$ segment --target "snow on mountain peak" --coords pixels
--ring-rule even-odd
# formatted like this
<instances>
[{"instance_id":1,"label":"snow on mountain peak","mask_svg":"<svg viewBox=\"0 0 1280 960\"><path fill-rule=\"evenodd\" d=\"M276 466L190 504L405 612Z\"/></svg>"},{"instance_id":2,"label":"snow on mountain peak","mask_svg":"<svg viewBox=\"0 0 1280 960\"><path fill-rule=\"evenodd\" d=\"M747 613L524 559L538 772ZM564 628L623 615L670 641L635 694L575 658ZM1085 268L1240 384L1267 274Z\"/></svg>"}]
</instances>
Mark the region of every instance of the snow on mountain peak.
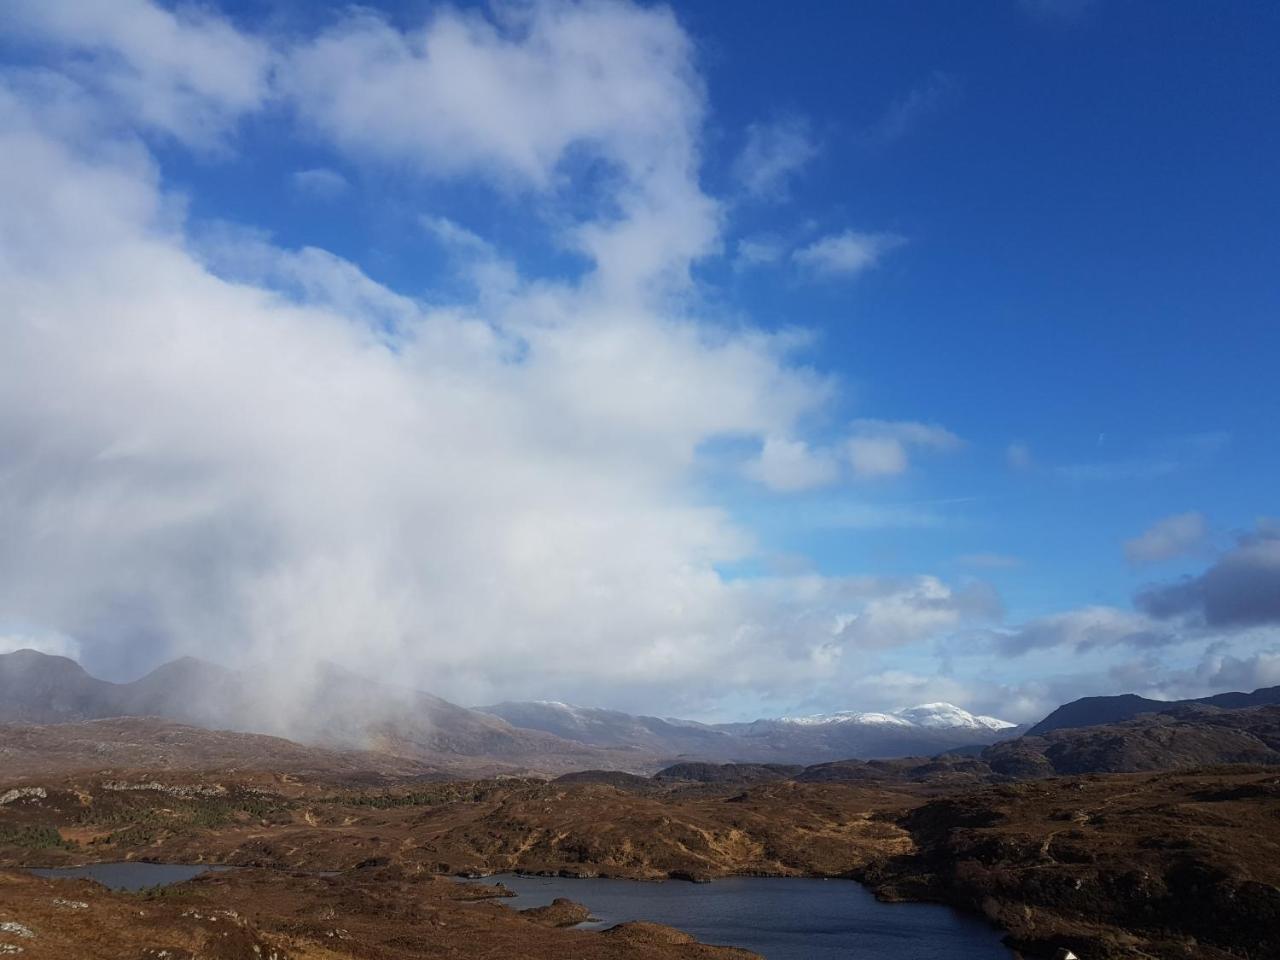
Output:
<instances>
[{"instance_id":1,"label":"snow on mountain peak","mask_svg":"<svg viewBox=\"0 0 1280 960\"><path fill-rule=\"evenodd\" d=\"M975 715L953 704L942 702L937 702L901 709L891 713L873 712L843 711L831 714L780 718L780 722L803 726L850 723L889 725L938 729L1002 730L1012 728L1015 724L990 716Z\"/></svg>"},{"instance_id":2,"label":"snow on mountain peak","mask_svg":"<svg viewBox=\"0 0 1280 960\"><path fill-rule=\"evenodd\" d=\"M895 715L901 717L918 726L933 728L966 728L996 730L1012 728L1015 724L990 716L975 715L955 705L944 702L934 702L896 711Z\"/></svg>"}]
</instances>

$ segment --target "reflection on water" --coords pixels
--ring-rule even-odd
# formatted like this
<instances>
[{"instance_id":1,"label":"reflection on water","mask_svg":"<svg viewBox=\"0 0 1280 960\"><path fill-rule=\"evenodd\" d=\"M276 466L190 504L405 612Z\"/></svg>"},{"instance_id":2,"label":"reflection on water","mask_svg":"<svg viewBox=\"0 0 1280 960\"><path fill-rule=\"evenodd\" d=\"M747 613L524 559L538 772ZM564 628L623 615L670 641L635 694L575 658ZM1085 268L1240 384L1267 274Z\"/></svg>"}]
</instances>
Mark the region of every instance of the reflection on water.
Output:
<instances>
[{"instance_id":1,"label":"reflection on water","mask_svg":"<svg viewBox=\"0 0 1280 960\"><path fill-rule=\"evenodd\" d=\"M193 865L161 864L130 861L126 862L104 863L73 867L29 870L36 875L49 878L77 878L93 880L114 890L135 891L157 886L165 886L187 880L206 872L233 869L229 867L203 864Z\"/></svg>"},{"instance_id":2,"label":"reflection on water","mask_svg":"<svg viewBox=\"0 0 1280 960\"><path fill-rule=\"evenodd\" d=\"M883 904L858 883L840 880L760 878L730 878L703 885L676 881L653 883L621 880L526 877L506 874L488 878L484 882L500 882L519 895L506 903L517 909L547 904L557 897L566 897L585 904L599 921L583 927L603 927L635 919L672 925L710 943L748 948L771 960L1008 960L1013 954L1000 943L1001 935L981 920L935 904Z\"/></svg>"}]
</instances>

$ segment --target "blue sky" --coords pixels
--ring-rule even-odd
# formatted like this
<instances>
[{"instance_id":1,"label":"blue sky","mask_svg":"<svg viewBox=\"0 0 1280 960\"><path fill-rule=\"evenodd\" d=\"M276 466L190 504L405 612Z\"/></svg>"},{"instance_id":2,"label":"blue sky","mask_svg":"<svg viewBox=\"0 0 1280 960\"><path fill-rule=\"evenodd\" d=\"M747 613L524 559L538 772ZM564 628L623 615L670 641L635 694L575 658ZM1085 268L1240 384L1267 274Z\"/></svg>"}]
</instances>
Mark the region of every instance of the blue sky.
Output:
<instances>
[{"instance_id":1,"label":"blue sky","mask_svg":"<svg viewBox=\"0 0 1280 960\"><path fill-rule=\"evenodd\" d=\"M200 13L132 0L110 24L71 1L19 5L4 46L5 129L36 155L61 157L62 181L34 160L8 183L15 197L137 190L139 210L104 210L101 229L84 229L85 267L51 252L74 244L15 216L5 242L43 266L11 276L13 357L80 370L80 390L30 385L42 402L0 416L9 437L10 568L30 568L0 594L0 631L124 675L178 652L238 663L305 654L412 675L422 686L467 701L536 695L721 719L797 710L898 707L937 698L1024 720L1071 695L1132 689L1164 697L1280 680L1280 620L1262 598L1237 617L1216 599L1276 591L1276 370L1280 292L1280 130L1275 65L1280 11L1265 2L1139 4L1093 0L783 6L763 3L387 5L358 12L299 3L220 5ZM46 578L74 542L78 586L51 591ZM142 242L156 245L127 291L110 283ZM90 331L83 303L105 304Z\"/></svg>"}]
</instances>

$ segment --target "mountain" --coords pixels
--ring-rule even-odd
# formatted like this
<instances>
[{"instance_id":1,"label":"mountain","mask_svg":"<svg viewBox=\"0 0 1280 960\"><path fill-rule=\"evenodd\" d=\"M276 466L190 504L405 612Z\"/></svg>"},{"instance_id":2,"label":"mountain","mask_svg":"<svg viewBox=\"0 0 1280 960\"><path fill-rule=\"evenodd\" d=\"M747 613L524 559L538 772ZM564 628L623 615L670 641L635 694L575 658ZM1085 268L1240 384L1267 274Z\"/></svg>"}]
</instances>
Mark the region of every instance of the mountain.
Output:
<instances>
[{"instance_id":1,"label":"mountain","mask_svg":"<svg viewBox=\"0 0 1280 960\"><path fill-rule=\"evenodd\" d=\"M831 724L851 723L878 726L883 725L912 728L1001 732L1014 729L1016 724L989 716L975 715L957 706L943 702L936 702L887 713L845 711L833 714L788 718L781 718L780 722L806 726L821 726Z\"/></svg>"},{"instance_id":2,"label":"mountain","mask_svg":"<svg viewBox=\"0 0 1280 960\"><path fill-rule=\"evenodd\" d=\"M49 724L14 723L0 724L0 766L8 781L90 771L101 773L112 771L139 773L215 771L224 776L254 772L308 776L330 781L340 779L375 785L383 781L442 779L454 772L422 761L363 751L342 751L306 746L281 738L263 735L209 730L154 718L117 718Z\"/></svg>"},{"instance_id":3,"label":"mountain","mask_svg":"<svg viewBox=\"0 0 1280 960\"><path fill-rule=\"evenodd\" d=\"M1020 777L1152 771L1234 764L1280 765L1280 705L1226 709L1193 701L1175 712L1147 713L1134 719L1088 727L1065 727L996 744L983 751L982 759L996 774Z\"/></svg>"},{"instance_id":4,"label":"mountain","mask_svg":"<svg viewBox=\"0 0 1280 960\"><path fill-rule=\"evenodd\" d=\"M270 735L331 749L370 750L442 764L450 758L482 759L521 770L555 773L592 768L647 773L679 761L808 764L837 760L929 755L987 745L1017 732L1013 725L992 717L977 716L948 703L930 703L890 713L853 712L716 725L575 706L554 701L509 702L472 710L427 693L372 681L331 664L238 672L189 657L167 663L135 681L115 684L92 677L73 661L26 650L0 656L0 722L59 723L119 717L154 717L202 728Z\"/></svg>"},{"instance_id":5,"label":"mountain","mask_svg":"<svg viewBox=\"0 0 1280 960\"><path fill-rule=\"evenodd\" d=\"M712 726L690 721L635 715L613 710L577 706L556 701L518 701L477 708L481 711L501 718L514 726L541 731L595 746L642 749L663 756L697 755L715 757L732 755L736 745L735 737Z\"/></svg>"},{"instance_id":6,"label":"mountain","mask_svg":"<svg viewBox=\"0 0 1280 960\"><path fill-rule=\"evenodd\" d=\"M935 755L968 750L1017 735L1019 727L991 718L979 718L960 710L968 718L954 726L943 725L942 714L924 714L931 722L919 722L902 715L910 711L900 711L893 714L837 714L825 716L759 720L745 724L727 724L720 727L738 736L743 745L740 755L755 762L783 762L813 764L846 759L869 759Z\"/></svg>"},{"instance_id":7,"label":"mountain","mask_svg":"<svg viewBox=\"0 0 1280 960\"><path fill-rule=\"evenodd\" d=\"M1200 698L1174 701L1159 701L1132 694L1087 697L1076 700L1059 707L1027 731L1029 735L1040 736L1059 729L1085 727L1128 720L1143 714L1173 712L1185 707L1204 706L1231 709L1280 704L1280 686L1256 689L1253 693L1229 692Z\"/></svg>"},{"instance_id":8,"label":"mountain","mask_svg":"<svg viewBox=\"0 0 1280 960\"><path fill-rule=\"evenodd\" d=\"M46 655L33 650L21 650L0 656L0 722L21 721L36 723L54 723L87 719L111 715L112 689L114 685L92 677L76 662L64 657Z\"/></svg>"},{"instance_id":9,"label":"mountain","mask_svg":"<svg viewBox=\"0 0 1280 960\"><path fill-rule=\"evenodd\" d=\"M977 716L948 703L930 703L889 713L844 711L835 714L757 720L749 723L703 724L690 721L632 715L617 711L581 707L554 701L506 702L480 709L520 726L602 747L640 749L664 757L713 762L807 764L840 759L931 755L957 749L981 747L1018 732L1014 724L993 717Z\"/></svg>"},{"instance_id":10,"label":"mountain","mask_svg":"<svg viewBox=\"0 0 1280 960\"><path fill-rule=\"evenodd\" d=\"M189 657L167 663L136 681L118 684L93 678L73 661L28 650L0 655L0 722L55 723L122 717L156 717L204 728L287 737L301 743L346 750L372 750L397 756L442 762L454 758L479 758L521 769L555 772L592 767L653 770L662 764L639 749L607 750L539 731L515 727L498 717L465 708L423 692L377 683L327 663L310 670L236 672Z\"/></svg>"}]
</instances>

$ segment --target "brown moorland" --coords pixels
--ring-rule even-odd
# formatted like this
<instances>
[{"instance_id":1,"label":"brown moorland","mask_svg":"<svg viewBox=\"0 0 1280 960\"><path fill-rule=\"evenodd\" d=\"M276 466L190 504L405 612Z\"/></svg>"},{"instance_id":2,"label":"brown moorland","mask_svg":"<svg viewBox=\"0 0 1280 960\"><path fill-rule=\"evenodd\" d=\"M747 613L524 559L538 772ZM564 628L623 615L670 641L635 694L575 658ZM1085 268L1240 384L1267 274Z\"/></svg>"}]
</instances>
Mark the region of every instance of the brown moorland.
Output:
<instances>
[{"instance_id":1,"label":"brown moorland","mask_svg":"<svg viewBox=\"0 0 1280 960\"><path fill-rule=\"evenodd\" d=\"M672 933L640 927L607 936L553 926L556 914L522 916L490 899L478 907L445 874L478 876L510 870L585 876L708 879L734 874L835 876L861 880L887 898L939 900L986 914L1026 957L1051 957L1066 947L1086 960L1148 957L1259 960L1280 956L1280 772L1273 767L1234 765L1161 772L1096 774L1011 781L971 758L834 764L799 772L747 769L739 782L699 767L694 780L581 774L559 781L519 778L440 782L435 774L396 777L392 771L362 772L352 757L336 776L239 766L233 771L107 768L45 776L26 770L0 784L0 865L12 867L136 859L234 864L252 868L176 886L149 905L95 887L6 874L0 920L35 930L36 937L0 936L27 956L145 956L144 948L183 950L202 956L360 956L398 958L449 956L719 956ZM1150 742L1144 731L1127 725L1114 733L1086 730L1083 741ZM126 944L93 945L118 922L122 937L139 909L148 912ZM215 910L235 910L239 934L206 918ZM200 941L212 929L226 933L224 947ZM58 904L59 899L91 903L92 915ZM172 907L185 897L205 920ZM528 949L503 955L503 944L518 941Z\"/></svg>"}]
</instances>

